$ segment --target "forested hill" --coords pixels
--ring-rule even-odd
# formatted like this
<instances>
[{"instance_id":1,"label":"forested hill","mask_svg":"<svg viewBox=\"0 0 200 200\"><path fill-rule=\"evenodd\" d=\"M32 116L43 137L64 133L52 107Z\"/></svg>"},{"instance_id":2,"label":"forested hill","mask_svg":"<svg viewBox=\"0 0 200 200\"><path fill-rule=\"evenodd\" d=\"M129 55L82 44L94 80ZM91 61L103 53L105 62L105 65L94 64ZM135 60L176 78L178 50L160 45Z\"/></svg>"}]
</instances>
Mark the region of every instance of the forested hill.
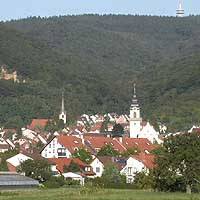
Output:
<instances>
[{"instance_id":1,"label":"forested hill","mask_svg":"<svg viewBox=\"0 0 200 200\"><path fill-rule=\"evenodd\" d=\"M154 121L160 121L168 124L172 128L184 129L195 123L199 123L200 115L200 84L199 80L200 74L200 16L192 16L183 18L139 16L120 16L110 15L106 16L90 15L70 16L44 18L31 18L8 22L0 24L0 64L6 64L9 69L16 69L22 78L27 80L26 84L14 84L8 81L0 81L0 123L5 124L23 124L35 117L53 117L59 112L59 105L61 90L65 89L67 111L70 117L83 113L110 112L127 113L130 105L132 85L134 81L137 82L138 95L141 103L144 117Z\"/></svg>"}]
</instances>

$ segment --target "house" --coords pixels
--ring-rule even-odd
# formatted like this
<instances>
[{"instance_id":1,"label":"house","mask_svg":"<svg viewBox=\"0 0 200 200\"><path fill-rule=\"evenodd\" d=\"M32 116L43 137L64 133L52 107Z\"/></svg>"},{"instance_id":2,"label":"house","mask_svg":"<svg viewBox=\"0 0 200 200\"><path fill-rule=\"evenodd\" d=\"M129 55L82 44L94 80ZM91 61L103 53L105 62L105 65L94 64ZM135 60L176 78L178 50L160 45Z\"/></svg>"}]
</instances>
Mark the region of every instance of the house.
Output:
<instances>
[{"instance_id":1,"label":"house","mask_svg":"<svg viewBox=\"0 0 200 200\"><path fill-rule=\"evenodd\" d=\"M34 131L30 129L28 129L22 128L22 136L27 138L28 139L33 140L31 141L39 142L39 140L37 136L37 133Z\"/></svg>"},{"instance_id":2,"label":"house","mask_svg":"<svg viewBox=\"0 0 200 200\"><path fill-rule=\"evenodd\" d=\"M31 178L21 175L17 173L9 172L0 172L0 190L3 189L14 189L25 188L29 188L38 187L39 186L39 182Z\"/></svg>"},{"instance_id":3,"label":"house","mask_svg":"<svg viewBox=\"0 0 200 200\"><path fill-rule=\"evenodd\" d=\"M134 180L134 178L137 173L144 172L149 173L149 170L154 168L155 166L155 156L151 154L141 153L140 154L129 157L126 163L126 166L122 169L120 173L125 175L127 183L132 183Z\"/></svg>"},{"instance_id":4,"label":"house","mask_svg":"<svg viewBox=\"0 0 200 200\"><path fill-rule=\"evenodd\" d=\"M148 139L144 138L135 138L123 137L121 143L122 141L123 146L127 148L127 149L136 148L141 152L144 152L149 153L157 147L157 146L151 143Z\"/></svg>"},{"instance_id":5,"label":"house","mask_svg":"<svg viewBox=\"0 0 200 200\"><path fill-rule=\"evenodd\" d=\"M92 169L92 167L88 164L85 163L78 158L48 158L49 163L50 163L53 174L59 174L63 175L70 171L65 171L66 167L67 168L73 163L77 164L79 166L79 170L81 170L75 173L79 173L82 177L93 177L95 174Z\"/></svg>"},{"instance_id":6,"label":"house","mask_svg":"<svg viewBox=\"0 0 200 200\"><path fill-rule=\"evenodd\" d=\"M139 136L141 138L146 138L150 141L152 142L150 143L155 143L156 141L156 143L160 144L164 141L160 140L159 135L160 135L149 122L145 122L147 123L142 123L142 124Z\"/></svg>"},{"instance_id":7,"label":"house","mask_svg":"<svg viewBox=\"0 0 200 200\"><path fill-rule=\"evenodd\" d=\"M123 145L124 144L120 143L117 139L115 139L108 137L97 136L95 137L90 136L86 136L84 137L86 148L93 154L97 154L99 150L103 147L107 145L111 145L114 149L115 150L121 153L127 150L126 149Z\"/></svg>"},{"instance_id":8,"label":"house","mask_svg":"<svg viewBox=\"0 0 200 200\"><path fill-rule=\"evenodd\" d=\"M0 153L3 153L11 149L13 149L13 145L15 145L9 141L11 140L8 140L8 141L2 138L0 138Z\"/></svg>"},{"instance_id":9,"label":"house","mask_svg":"<svg viewBox=\"0 0 200 200\"><path fill-rule=\"evenodd\" d=\"M65 179L71 179L77 181L79 181L81 186L84 186L85 182L85 180L84 176L80 175L81 174L70 172L65 173L61 174L63 175Z\"/></svg>"},{"instance_id":10,"label":"house","mask_svg":"<svg viewBox=\"0 0 200 200\"><path fill-rule=\"evenodd\" d=\"M118 170L120 171L124 168L126 164L126 160L128 159L119 157L104 156L100 156L96 157L91 163L90 166L92 167L95 174L94 176L95 178L97 177L101 177L106 166L111 165L111 164L117 167Z\"/></svg>"},{"instance_id":11,"label":"house","mask_svg":"<svg viewBox=\"0 0 200 200\"><path fill-rule=\"evenodd\" d=\"M18 154L6 160L8 169L10 172L16 172L18 167L25 161L31 159L32 161L32 158L21 153Z\"/></svg>"},{"instance_id":12,"label":"house","mask_svg":"<svg viewBox=\"0 0 200 200\"><path fill-rule=\"evenodd\" d=\"M33 119L30 125L27 126L27 128L33 130L44 129L48 123L49 119Z\"/></svg>"},{"instance_id":13,"label":"house","mask_svg":"<svg viewBox=\"0 0 200 200\"><path fill-rule=\"evenodd\" d=\"M98 159L100 158L95 157L90 164L90 165L92 168L95 174L94 177L96 178L97 177L101 177L104 170L104 166L103 163Z\"/></svg>"},{"instance_id":14,"label":"house","mask_svg":"<svg viewBox=\"0 0 200 200\"><path fill-rule=\"evenodd\" d=\"M42 150L41 153L42 157L47 158L64 158L62 157L70 158L73 153L77 150L84 147L84 143L83 143L82 139L74 136L68 135L57 135L59 136L55 136Z\"/></svg>"}]
</instances>

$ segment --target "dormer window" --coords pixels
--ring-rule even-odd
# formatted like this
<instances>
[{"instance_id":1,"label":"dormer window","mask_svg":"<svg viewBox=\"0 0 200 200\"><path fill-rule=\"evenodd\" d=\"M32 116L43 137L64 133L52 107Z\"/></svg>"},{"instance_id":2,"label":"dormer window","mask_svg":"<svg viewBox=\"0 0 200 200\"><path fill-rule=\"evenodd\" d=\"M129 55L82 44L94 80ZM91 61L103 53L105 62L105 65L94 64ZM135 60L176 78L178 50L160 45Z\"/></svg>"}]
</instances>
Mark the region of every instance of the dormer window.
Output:
<instances>
[{"instance_id":1,"label":"dormer window","mask_svg":"<svg viewBox=\"0 0 200 200\"><path fill-rule=\"evenodd\" d=\"M79 142L75 140L74 143L78 144Z\"/></svg>"},{"instance_id":2,"label":"dormer window","mask_svg":"<svg viewBox=\"0 0 200 200\"><path fill-rule=\"evenodd\" d=\"M90 170L91 172L90 167L85 167L85 171L88 172L90 172Z\"/></svg>"},{"instance_id":3,"label":"dormer window","mask_svg":"<svg viewBox=\"0 0 200 200\"><path fill-rule=\"evenodd\" d=\"M76 146L74 149L74 151L78 151L79 150Z\"/></svg>"}]
</instances>

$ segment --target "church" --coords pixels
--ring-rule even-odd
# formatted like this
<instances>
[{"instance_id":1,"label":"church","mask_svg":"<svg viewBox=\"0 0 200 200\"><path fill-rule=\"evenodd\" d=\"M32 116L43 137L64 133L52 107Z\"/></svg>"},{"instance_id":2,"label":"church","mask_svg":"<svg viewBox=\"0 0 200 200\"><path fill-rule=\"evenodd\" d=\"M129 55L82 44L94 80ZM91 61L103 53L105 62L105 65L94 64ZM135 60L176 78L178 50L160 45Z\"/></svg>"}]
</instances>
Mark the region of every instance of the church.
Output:
<instances>
[{"instance_id":1,"label":"church","mask_svg":"<svg viewBox=\"0 0 200 200\"><path fill-rule=\"evenodd\" d=\"M159 134L149 122L143 122L142 117L141 119L140 107L136 94L136 86L134 83L134 92L131 105L130 108L130 122L129 120L130 128L130 138L146 138L153 143L158 143L158 144L162 143L162 140L159 139Z\"/></svg>"}]
</instances>

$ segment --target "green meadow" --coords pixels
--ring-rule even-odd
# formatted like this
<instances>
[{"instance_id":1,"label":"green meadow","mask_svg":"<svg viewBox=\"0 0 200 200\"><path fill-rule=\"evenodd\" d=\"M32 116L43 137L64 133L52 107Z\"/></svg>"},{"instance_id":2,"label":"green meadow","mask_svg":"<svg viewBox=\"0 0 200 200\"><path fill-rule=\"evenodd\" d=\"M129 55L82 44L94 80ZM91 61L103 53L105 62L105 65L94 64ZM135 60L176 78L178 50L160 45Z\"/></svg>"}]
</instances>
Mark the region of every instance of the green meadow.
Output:
<instances>
[{"instance_id":1,"label":"green meadow","mask_svg":"<svg viewBox=\"0 0 200 200\"><path fill-rule=\"evenodd\" d=\"M117 190L111 189L99 190L95 191L91 189L49 189L47 190L37 190L15 191L1 191L0 194L0 200L14 200L12 199L19 200L200 200L200 195L198 194L187 195L183 193L164 193L136 190Z\"/></svg>"}]
</instances>

